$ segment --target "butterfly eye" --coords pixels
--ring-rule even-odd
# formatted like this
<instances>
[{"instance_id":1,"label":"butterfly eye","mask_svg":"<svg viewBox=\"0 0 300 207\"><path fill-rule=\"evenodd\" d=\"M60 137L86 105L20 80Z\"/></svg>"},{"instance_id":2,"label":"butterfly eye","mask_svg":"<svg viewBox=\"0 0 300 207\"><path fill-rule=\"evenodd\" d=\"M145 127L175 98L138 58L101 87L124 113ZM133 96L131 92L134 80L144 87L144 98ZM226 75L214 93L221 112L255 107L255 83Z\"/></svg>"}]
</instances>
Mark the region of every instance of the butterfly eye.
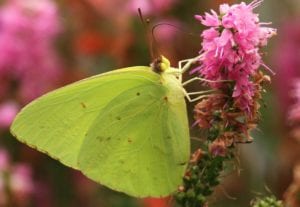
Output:
<instances>
[{"instance_id":1,"label":"butterfly eye","mask_svg":"<svg viewBox=\"0 0 300 207\"><path fill-rule=\"evenodd\" d=\"M160 57L154 60L152 64L151 65L153 71L157 73L161 73L165 71L169 68L170 68L170 61L166 58L163 56Z\"/></svg>"},{"instance_id":2,"label":"butterfly eye","mask_svg":"<svg viewBox=\"0 0 300 207\"><path fill-rule=\"evenodd\" d=\"M161 65L162 61L162 59L160 58L156 58L151 65L152 70L157 73L159 73L159 74L163 72Z\"/></svg>"}]
</instances>

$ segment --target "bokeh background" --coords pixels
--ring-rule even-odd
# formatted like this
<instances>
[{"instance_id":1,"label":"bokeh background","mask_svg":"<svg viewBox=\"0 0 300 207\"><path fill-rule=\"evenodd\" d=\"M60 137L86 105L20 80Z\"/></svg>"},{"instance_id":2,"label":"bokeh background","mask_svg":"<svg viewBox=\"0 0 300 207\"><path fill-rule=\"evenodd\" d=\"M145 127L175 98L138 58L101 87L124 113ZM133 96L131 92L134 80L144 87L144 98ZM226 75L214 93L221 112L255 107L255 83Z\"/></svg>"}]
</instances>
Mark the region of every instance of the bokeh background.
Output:
<instances>
[{"instance_id":1,"label":"bokeh background","mask_svg":"<svg viewBox=\"0 0 300 207\"><path fill-rule=\"evenodd\" d=\"M56 161L18 142L9 132L9 127L14 117L21 107L46 92L88 76L119 68L135 65L149 65L153 58L152 50L158 52L169 58L175 67L179 60L196 56L201 46L200 34L203 28L194 18L194 14L201 14L211 9L217 9L220 3L237 3L241 1L224 0L55 0L0 0L0 207L161 207L174 206L169 198L163 200L153 199L136 199L110 190L86 179L81 173L67 168ZM300 0L265 0L260 8L255 9L263 22L273 22L273 27L278 28L278 35L272 39L264 53L266 63L277 73L264 96L261 111L261 121L259 127L254 133L255 143L241 145L238 150L239 158L230 164L236 169L224 173L223 181L211 199L211 207L249 207L252 199L258 196L274 194L279 198L287 197L287 190L290 185L300 188L299 174L300 152L300 132L299 127L300 111L297 107L297 103L300 99L300 90L296 88L300 72ZM142 23L136 8L141 8L144 18L150 20L149 24ZM189 105L190 122L193 122L193 105ZM192 128L192 137L199 137L199 129ZM198 145L197 141L192 141L194 148Z\"/></svg>"}]
</instances>

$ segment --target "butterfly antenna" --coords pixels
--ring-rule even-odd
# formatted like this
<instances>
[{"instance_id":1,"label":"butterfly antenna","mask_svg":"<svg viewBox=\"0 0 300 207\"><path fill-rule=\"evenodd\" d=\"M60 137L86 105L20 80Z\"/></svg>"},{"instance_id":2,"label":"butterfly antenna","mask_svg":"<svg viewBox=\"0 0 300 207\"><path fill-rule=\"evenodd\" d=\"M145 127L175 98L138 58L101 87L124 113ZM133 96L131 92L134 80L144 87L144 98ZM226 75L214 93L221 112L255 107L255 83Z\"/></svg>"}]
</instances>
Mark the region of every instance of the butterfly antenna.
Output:
<instances>
[{"instance_id":1,"label":"butterfly antenna","mask_svg":"<svg viewBox=\"0 0 300 207\"><path fill-rule=\"evenodd\" d=\"M199 36L195 34L195 33L187 31L184 29L180 27L170 23L161 22L163 23L159 23L153 26L152 29L152 38L155 44L156 43L157 43L155 32L158 27L164 26L168 26L173 28L187 35L195 37L199 38L197 37Z\"/></svg>"},{"instance_id":2,"label":"butterfly antenna","mask_svg":"<svg viewBox=\"0 0 300 207\"><path fill-rule=\"evenodd\" d=\"M149 47L148 48L150 55L152 60L156 59L155 58L153 47L153 40L154 39L150 38L150 33L149 28L150 20L148 18L145 20L143 15L142 12L141 8L138 8L138 13L144 29L146 35L145 36L147 42Z\"/></svg>"},{"instance_id":3,"label":"butterfly antenna","mask_svg":"<svg viewBox=\"0 0 300 207\"><path fill-rule=\"evenodd\" d=\"M163 23L159 23L153 26L152 31L152 35L155 40L155 31L158 27L163 26L168 26L173 28L187 35L197 37L198 39L198 35L195 34L195 33L187 31L184 29L180 27L173 24L167 23L161 22Z\"/></svg>"},{"instance_id":4,"label":"butterfly antenna","mask_svg":"<svg viewBox=\"0 0 300 207\"><path fill-rule=\"evenodd\" d=\"M147 32L148 28L148 24L149 20L147 18L147 22L145 21L142 13L141 8L138 8L138 13L141 21L143 25L145 31L146 30Z\"/></svg>"},{"instance_id":5,"label":"butterfly antenna","mask_svg":"<svg viewBox=\"0 0 300 207\"><path fill-rule=\"evenodd\" d=\"M154 44L156 45L160 45L159 42L156 37L155 33L158 28L162 26L168 26L173 28L187 35L197 37L198 39L198 35L194 34L196 33L190 32L180 27L170 23L162 22L160 23L158 23L152 27L152 31L151 32L152 36L151 41L152 39L152 50L153 52ZM156 51L160 52L160 51L159 48L156 48ZM162 53L158 53L160 54Z\"/></svg>"}]
</instances>

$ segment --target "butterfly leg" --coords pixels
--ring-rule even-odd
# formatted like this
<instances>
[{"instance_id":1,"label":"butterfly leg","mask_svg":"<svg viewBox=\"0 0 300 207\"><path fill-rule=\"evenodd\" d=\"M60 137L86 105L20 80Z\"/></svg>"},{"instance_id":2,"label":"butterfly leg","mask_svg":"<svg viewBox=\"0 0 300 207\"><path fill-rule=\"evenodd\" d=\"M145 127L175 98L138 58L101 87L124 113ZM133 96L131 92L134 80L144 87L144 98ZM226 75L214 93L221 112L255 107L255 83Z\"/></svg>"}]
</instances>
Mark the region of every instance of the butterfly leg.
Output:
<instances>
[{"instance_id":1,"label":"butterfly leg","mask_svg":"<svg viewBox=\"0 0 300 207\"><path fill-rule=\"evenodd\" d=\"M179 69L180 70L182 74L186 72L189 68L190 70L191 65L197 62L199 59L200 57L201 59L202 55L199 55L199 56L192 58L179 61L178 65Z\"/></svg>"},{"instance_id":2,"label":"butterfly leg","mask_svg":"<svg viewBox=\"0 0 300 207\"><path fill-rule=\"evenodd\" d=\"M213 81L215 80L210 80L203 78L198 77L194 77L194 78L188 80L182 83L183 87L184 86L190 83L198 80L199 81L205 82L208 83L221 83L228 82L232 82L232 80L217 80Z\"/></svg>"},{"instance_id":3,"label":"butterfly leg","mask_svg":"<svg viewBox=\"0 0 300 207\"><path fill-rule=\"evenodd\" d=\"M179 71L183 72L182 71L184 66L183 65L185 62L186 64L193 59L192 57L192 59L188 59L180 60L178 63L178 67Z\"/></svg>"},{"instance_id":4,"label":"butterfly leg","mask_svg":"<svg viewBox=\"0 0 300 207\"><path fill-rule=\"evenodd\" d=\"M182 60L178 62L178 69L181 74L182 74L190 68L192 64L196 63L194 62L198 62L197 61L200 56L196 56L198 57L188 59ZM182 75L179 80L181 83L182 81Z\"/></svg>"},{"instance_id":5,"label":"butterfly leg","mask_svg":"<svg viewBox=\"0 0 300 207\"><path fill-rule=\"evenodd\" d=\"M216 92L217 90L212 89L212 90L201 91L195 92L190 92L186 93L190 96L193 95L200 95L208 93Z\"/></svg>"},{"instance_id":6,"label":"butterfly leg","mask_svg":"<svg viewBox=\"0 0 300 207\"><path fill-rule=\"evenodd\" d=\"M212 95L208 94L210 95L202 95L195 98L192 98L188 95L186 95L186 97L190 103L197 101L201 99L210 97Z\"/></svg>"},{"instance_id":7,"label":"butterfly leg","mask_svg":"<svg viewBox=\"0 0 300 207\"><path fill-rule=\"evenodd\" d=\"M198 91L200 92L191 92L189 93L185 91L187 90L185 90L183 91L185 96L189 102L194 102L201 99L206 98L210 96L212 95L210 94L205 94L208 93L215 92L216 90ZM201 95L196 97L195 98L191 98L192 95Z\"/></svg>"},{"instance_id":8,"label":"butterfly leg","mask_svg":"<svg viewBox=\"0 0 300 207\"><path fill-rule=\"evenodd\" d=\"M181 75L179 79L180 82L182 82L182 77L183 71L182 73L183 68L183 64L186 63L192 59L184 59L186 60L182 60L178 62L178 69Z\"/></svg>"}]
</instances>

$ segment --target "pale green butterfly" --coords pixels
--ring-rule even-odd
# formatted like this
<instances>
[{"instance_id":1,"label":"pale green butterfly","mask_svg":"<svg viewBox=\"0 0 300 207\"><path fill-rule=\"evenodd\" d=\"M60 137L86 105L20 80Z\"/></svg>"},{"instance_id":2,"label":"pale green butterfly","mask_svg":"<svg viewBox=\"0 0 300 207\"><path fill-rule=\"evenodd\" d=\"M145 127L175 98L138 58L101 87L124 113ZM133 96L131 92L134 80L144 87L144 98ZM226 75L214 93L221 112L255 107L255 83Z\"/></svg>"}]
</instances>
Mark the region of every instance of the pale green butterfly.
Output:
<instances>
[{"instance_id":1,"label":"pale green butterfly","mask_svg":"<svg viewBox=\"0 0 300 207\"><path fill-rule=\"evenodd\" d=\"M163 57L151 67L139 66L120 69L91 77L66 86L42 96L24 107L16 117L11 127L11 133L22 142L58 160L65 165L79 170L89 178L110 188L137 197L159 197L168 195L176 190L181 183L190 154L189 128L184 95L191 101L190 95L194 95L198 92L189 94L184 91L181 75L196 59L190 59L185 66L178 69L170 67L170 62Z\"/></svg>"}]
</instances>

